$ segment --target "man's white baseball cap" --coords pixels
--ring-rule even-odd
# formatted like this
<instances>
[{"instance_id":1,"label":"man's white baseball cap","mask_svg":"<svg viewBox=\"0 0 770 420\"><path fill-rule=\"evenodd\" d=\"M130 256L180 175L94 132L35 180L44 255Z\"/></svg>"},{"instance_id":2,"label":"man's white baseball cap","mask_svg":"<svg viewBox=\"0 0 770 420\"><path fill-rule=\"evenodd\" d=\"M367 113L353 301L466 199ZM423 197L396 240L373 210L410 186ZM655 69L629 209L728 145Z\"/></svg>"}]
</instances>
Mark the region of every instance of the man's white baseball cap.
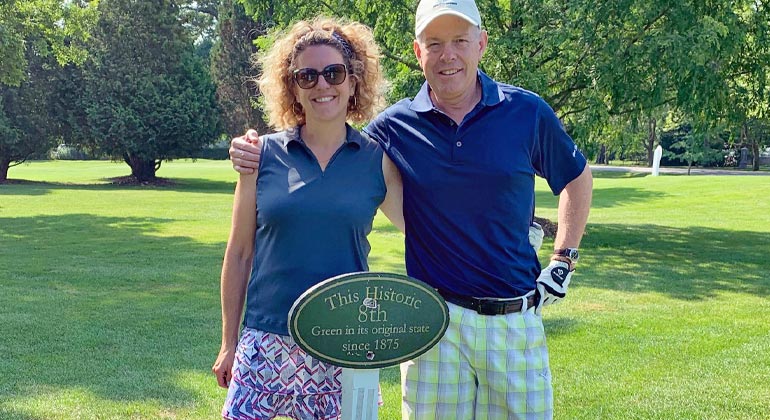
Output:
<instances>
[{"instance_id":1,"label":"man's white baseball cap","mask_svg":"<svg viewBox=\"0 0 770 420\"><path fill-rule=\"evenodd\" d=\"M436 18L443 15L454 15L466 20L475 26L480 27L481 23L480 13L474 0L421 0L417 8L415 23L415 36L419 36L420 34L427 26L431 22Z\"/></svg>"}]
</instances>

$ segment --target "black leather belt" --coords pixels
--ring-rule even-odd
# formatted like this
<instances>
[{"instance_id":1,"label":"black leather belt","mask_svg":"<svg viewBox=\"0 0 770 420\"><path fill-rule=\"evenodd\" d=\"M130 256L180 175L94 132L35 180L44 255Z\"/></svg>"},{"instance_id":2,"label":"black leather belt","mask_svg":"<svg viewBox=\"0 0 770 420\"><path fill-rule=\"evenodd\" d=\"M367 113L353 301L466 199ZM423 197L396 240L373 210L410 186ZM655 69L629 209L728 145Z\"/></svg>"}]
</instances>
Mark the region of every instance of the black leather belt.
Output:
<instances>
[{"instance_id":1,"label":"black leather belt","mask_svg":"<svg viewBox=\"0 0 770 420\"><path fill-rule=\"evenodd\" d=\"M442 290L437 290L446 301L477 312L482 315L503 315L515 312L520 312L524 301L524 297L503 300L494 298L479 298L463 296ZM535 306L535 297L533 293L526 300L528 308Z\"/></svg>"}]
</instances>

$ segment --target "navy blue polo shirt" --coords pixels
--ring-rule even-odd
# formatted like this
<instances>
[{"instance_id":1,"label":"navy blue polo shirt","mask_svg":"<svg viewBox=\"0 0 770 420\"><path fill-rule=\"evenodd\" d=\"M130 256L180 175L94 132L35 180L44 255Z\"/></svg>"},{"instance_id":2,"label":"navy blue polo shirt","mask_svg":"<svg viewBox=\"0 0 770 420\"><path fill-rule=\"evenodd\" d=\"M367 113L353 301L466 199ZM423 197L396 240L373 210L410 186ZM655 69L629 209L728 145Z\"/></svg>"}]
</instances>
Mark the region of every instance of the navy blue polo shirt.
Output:
<instances>
[{"instance_id":1,"label":"navy blue polo shirt","mask_svg":"<svg viewBox=\"0 0 770 420\"><path fill-rule=\"evenodd\" d=\"M341 274L368 270L367 258L371 247L367 239L377 209L384 199L386 190L382 169L382 150L377 143L348 126L346 141L333 156L323 172L310 150L300 138L298 129L262 136L263 145L257 183L257 227L255 235L255 253L246 299L245 326L288 336L287 319L289 310L296 299L309 288L323 280Z\"/></svg>"},{"instance_id":2,"label":"navy blue polo shirt","mask_svg":"<svg viewBox=\"0 0 770 420\"><path fill-rule=\"evenodd\" d=\"M479 70L478 77L482 87L482 99L459 125L432 105L427 81L413 100L405 99L388 108L363 130L379 142L401 172L404 191L404 213L406 225L406 265L408 274L438 288L462 295L482 297L515 297L532 290L541 269L537 256L528 241L528 228L533 217L535 205L535 175L546 178L553 193L557 194L583 171L586 161L551 108L538 95L520 88L496 82Z\"/></svg>"}]
</instances>

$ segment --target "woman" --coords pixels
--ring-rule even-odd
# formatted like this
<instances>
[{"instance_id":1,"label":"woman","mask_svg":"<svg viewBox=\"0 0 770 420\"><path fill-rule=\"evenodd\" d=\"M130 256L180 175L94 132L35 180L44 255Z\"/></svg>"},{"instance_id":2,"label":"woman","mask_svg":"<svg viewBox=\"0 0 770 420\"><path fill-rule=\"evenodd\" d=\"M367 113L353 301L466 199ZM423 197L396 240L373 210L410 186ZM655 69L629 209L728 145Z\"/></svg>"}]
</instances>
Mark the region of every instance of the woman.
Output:
<instances>
[{"instance_id":1,"label":"woman","mask_svg":"<svg viewBox=\"0 0 770 420\"><path fill-rule=\"evenodd\" d=\"M297 23L276 42L261 62L263 73L258 81L272 125L284 131L261 137L261 162L255 175L241 175L235 193L232 226L222 269L221 288L223 326L221 350L212 369L221 387L229 387L222 414L225 419L268 419L279 415L299 419L336 419L339 415L341 369L310 357L288 336L287 319L290 306L303 292L324 279L344 273L368 270L367 257L370 248L367 238L378 206L395 225L403 230L401 207L401 181L397 170L374 141L364 137L345 121L366 122L377 112L384 84L379 62L379 52L370 30L361 24L322 18ZM240 342L237 334L245 300L246 305Z\"/></svg>"}]
</instances>

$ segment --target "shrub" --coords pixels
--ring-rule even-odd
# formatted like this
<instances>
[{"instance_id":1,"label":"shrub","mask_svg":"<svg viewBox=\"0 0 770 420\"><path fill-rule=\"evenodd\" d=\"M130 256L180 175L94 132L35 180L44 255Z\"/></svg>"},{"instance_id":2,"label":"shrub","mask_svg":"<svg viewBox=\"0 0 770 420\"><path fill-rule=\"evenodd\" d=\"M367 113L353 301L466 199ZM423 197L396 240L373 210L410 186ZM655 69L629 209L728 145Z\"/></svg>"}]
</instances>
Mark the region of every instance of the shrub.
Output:
<instances>
[{"instance_id":1,"label":"shrub","mask_svg":"<svg viewBox=\"0 0 770 420\"><path fill-rule=\"evenodd\" d=\"M97 158L90 155L84 151L74 146L64 144L60 144L57 148L53 149L50 154L50 158L54 160L92 160Z\"/></svg>"}]
</instances>

